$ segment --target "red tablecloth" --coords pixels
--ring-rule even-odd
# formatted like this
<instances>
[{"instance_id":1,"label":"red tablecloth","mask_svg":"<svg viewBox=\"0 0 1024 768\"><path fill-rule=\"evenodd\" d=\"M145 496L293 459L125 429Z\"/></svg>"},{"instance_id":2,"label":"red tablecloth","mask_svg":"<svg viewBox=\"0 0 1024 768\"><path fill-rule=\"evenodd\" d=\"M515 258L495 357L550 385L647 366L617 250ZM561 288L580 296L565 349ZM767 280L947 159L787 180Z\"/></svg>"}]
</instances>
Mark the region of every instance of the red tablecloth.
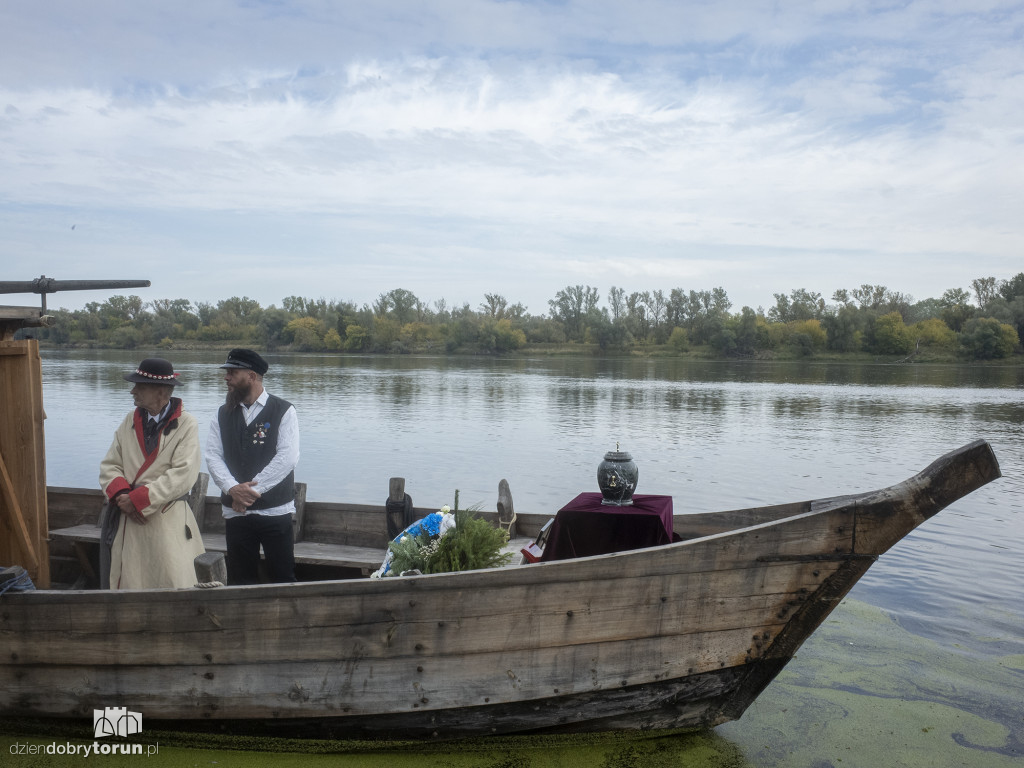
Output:
<instances>
[{"instance_id":1,"label":"red tablecloth","mask_svg":"<svg viewBox=\"0 0 1024 768\"><path fill-rule=\"evenodd\" d=\"M544 562L641 548L670 543L673 537L673 509L671 496L649 495L634 495L632 506L602 505L602 495L596 492L581 494L558 511L541 558Z\"/></svg>"}]
</instances>

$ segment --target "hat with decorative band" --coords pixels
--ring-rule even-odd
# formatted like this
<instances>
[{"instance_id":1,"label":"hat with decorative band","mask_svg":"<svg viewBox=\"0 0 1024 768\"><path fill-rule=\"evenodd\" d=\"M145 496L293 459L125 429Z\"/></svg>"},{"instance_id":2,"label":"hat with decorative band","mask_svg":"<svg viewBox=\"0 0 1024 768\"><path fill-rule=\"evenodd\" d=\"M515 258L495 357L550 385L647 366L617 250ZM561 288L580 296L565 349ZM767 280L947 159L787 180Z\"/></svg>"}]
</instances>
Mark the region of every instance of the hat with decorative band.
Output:
<instances>
[{"instance_id":1,"label":"hat with decorative band","mask_svg":"<svg viewBox=\"0 0 1024 768\"><path fill-rule=\"evenodd\" d=\"M172 364L164 358L147 358L142 361L134 372L123 376L124 380L135 383L158 384L177 386L182 382L177 381L179 374L174 372Z\"/></svg>"},{"instance_id":2,"label":"hat with decorative band","mask_svg":"<svg viewBox=\"0 0 1024 768\"><path fill-rule=\"evenodd\" d=\"M226 362L220 368L238 368L251 370L261 375L265 374L270 365L256 352L248 349L237 348L230 351Z\"/></svg>"}]
</instances>

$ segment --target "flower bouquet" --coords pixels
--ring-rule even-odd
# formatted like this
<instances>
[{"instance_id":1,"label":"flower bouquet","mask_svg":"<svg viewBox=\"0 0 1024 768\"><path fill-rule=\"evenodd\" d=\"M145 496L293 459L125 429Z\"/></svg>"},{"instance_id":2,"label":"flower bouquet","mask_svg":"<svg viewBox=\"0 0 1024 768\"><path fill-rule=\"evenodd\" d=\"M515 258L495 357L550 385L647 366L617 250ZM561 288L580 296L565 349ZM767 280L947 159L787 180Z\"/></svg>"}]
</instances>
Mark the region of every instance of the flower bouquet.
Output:
<instances>
[{"instance_id":1,"label":"flower bouquet","mask_svg":"<svg viewBox=\"0 0 1024 768\"><path fill-rule=\"evenodd\" d=\"M390 543L384 562L371 578L401 575L409 572L427 574L497 567L507 564L512 559L512 553L502 551L508 542L508 533L473 515L471 510L458 510L457 494L454 513L447 505L410 525Z\"/></svg>"}]
</instances>

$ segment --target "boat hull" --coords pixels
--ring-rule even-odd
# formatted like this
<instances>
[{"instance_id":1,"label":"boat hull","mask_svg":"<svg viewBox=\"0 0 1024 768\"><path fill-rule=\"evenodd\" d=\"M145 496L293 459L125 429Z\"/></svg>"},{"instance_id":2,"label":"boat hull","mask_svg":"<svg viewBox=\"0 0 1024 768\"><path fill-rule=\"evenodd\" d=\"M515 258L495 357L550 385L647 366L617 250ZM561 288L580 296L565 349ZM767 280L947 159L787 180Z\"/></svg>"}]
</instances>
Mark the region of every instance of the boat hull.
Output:
<instances>
[{"instance_id":1,"label":"boat hull","mask_svg":"<svg viewBox=\"0 0 1024 768\"><path fill-rule=\"evenodd\" d=\"M313 732L332 737L447 738L519 732L710 727L740 715L883 551L944 505L998 476L998 465L987 444L978 443L951 454L904 483L872 493L723 515L693 522L713 531L716 518L724 529L670 545L601 556L493 570L423 576L191 590L36 592L4 596L0 602L0 634L8 651L0 663L0 714L91 719L93 709L125 707L151 720L295 734ZM755 523L741 528L721 522L738 518Z\"/></svg>"}]
</instances>

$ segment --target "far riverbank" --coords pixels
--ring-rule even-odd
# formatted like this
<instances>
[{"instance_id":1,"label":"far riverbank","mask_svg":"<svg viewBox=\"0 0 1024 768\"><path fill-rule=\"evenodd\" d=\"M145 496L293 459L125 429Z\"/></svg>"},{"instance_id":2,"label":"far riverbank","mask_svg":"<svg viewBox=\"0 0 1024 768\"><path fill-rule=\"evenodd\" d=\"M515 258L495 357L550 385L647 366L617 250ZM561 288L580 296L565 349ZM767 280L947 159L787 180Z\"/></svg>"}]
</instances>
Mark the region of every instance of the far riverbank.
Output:
<instances>
[{"instance_id":1,"label":"far riverbank","mask_svg":"<svg viewBox=\"0 0 1024 768\"><path fill-rule=\"evenodd\" d=\"M569 357L603 359L665 359L695 362L741 363L746 362L779 362L844 363L854 365L947 365L966 364L990 367L1009 367L1024 366L1024 354L994 360L976 360L955 352L928 349L912 354L881 355L864 352L841 352L825 351L803 354L789 348L761 352L751 355L720 355L711 346L701 345L680 352L669 345L649 345L614 351L602 350L598 344L578 343L532 344L514 351L500 352L447 352L441 345L419 345L400 352L398 356L415 355L446 358L516 359ZM41 349L72 352L88 350L137 351L143 356L161 356L172 358L174 353L225 352L238 347L246 347L276 355L307 355L311 352L291 345L278 345L270 347L242 339L219 341L181 341L153 346L125 347L90 341L58 345L44 339L39 341ZM361 358L366 356L391 357L396 353L367 351L357 352L319 350L315 354L333 357Z\"/></svg>"}]
</instances>

